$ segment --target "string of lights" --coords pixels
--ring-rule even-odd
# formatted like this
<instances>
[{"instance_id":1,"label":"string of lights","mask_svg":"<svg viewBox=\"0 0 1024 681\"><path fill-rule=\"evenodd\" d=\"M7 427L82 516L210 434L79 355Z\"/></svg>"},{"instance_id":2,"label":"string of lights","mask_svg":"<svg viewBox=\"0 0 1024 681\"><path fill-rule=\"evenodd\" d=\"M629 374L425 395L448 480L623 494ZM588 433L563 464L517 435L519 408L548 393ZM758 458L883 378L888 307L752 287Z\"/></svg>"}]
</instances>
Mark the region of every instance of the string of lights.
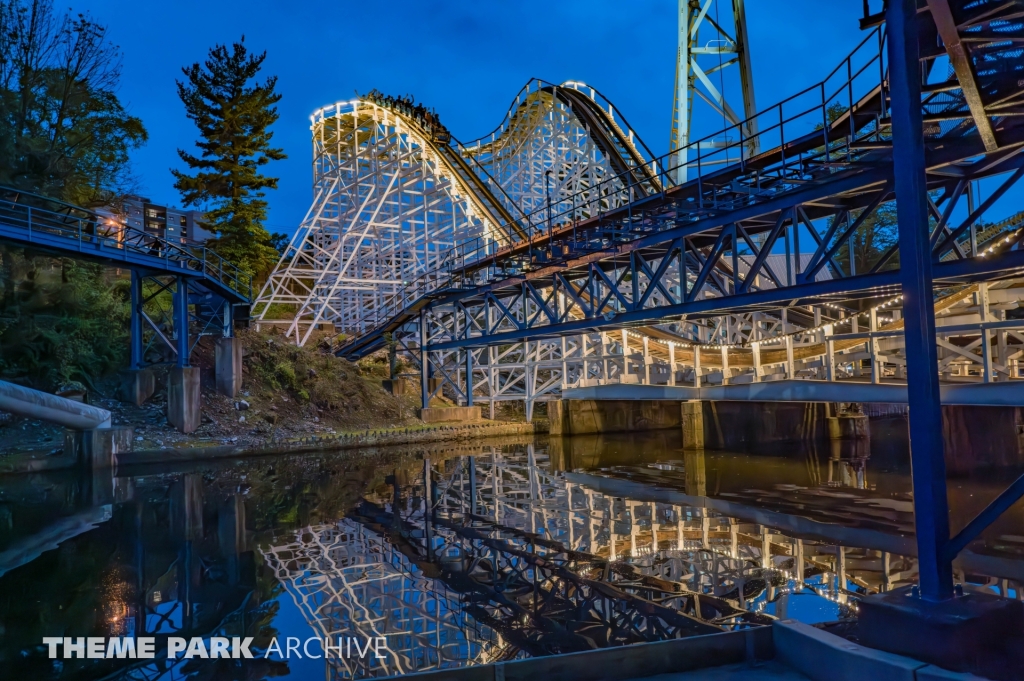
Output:
<instances>
[{"instance_id":1,"label":"string of lights","mask_svg":"<svg viewBox=\"0 0 1024 681\"><path fill-rule=\"evenodd\" d=\"M1019 228L1003 238L997 239L992 245L978 253L978 257L985 257L990 254L993 254L998 246L1003 243L1011 243L1014 237L1017 237L1024 228Z\"/></svg>"},{"instance_id":2,"label":"string of lights","mask_svg":"<svg viewBox=\"0 0 1024 681\"><path fill-rule=\"evenodd\" d=\"M718 349L743 348L770 345L784 342L787 337L817 333L829 326L837 326L849 323L862 316L870 318L871 313L887 309L902 301L903 295L894 297L867 310L853 313L839 319L826 321L814 327L800 329L766 339L750 340L734 343L707 343L683 342L652 338L636 332L626 330L627 335L641 340L645 338L668 347L690 349ZM840 306L829 303L823 305L836 309L843 310ZM883 323L890 323L894 321L893 317L878 320Z\"/></svg>"},{"instance_id":3,"label":"string of lights","mask_svg":"<svg viewBox=\"0 0 1024 681\"><path fill-rule=\"evenodd\" d=\"M870 318L871 312L877 312L891 307L902 300L902 295L890 299L865 311L856 312L835 320L830 320L814 327L800 329L787 333L777 335L767 339L749 340L736 343L713 343L681 342L653 338L631 331L626 331L629 336L639 339L647 338L652 341L670 347L675 347L687 349L704 349L715 350L737 348L748 348L755 345L762 346L783 343L787 337L808 334L817 333L823 330L828 326L837 326L850 323L854 320L862 316ZM1011 243L1024 230L1022 226L1006 236L998 239L992 245L978 253L978 257L985 257L996 252L998 245ZM846 311L844 307L828 302L819 305L837 310ZM892 317L878 320L882 323L890 323L896 320Z\"/></svg>"}]
</instances>

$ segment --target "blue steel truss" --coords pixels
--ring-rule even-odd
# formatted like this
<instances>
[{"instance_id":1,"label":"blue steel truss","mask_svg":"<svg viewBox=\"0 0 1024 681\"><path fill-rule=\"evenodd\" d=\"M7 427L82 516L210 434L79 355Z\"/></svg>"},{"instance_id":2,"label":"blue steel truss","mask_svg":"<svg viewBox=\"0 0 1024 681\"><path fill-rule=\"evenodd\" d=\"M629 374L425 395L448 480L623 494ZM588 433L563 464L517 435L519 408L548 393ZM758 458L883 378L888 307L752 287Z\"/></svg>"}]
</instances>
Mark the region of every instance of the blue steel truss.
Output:
<instances>
[{"instance_id":1,"label":"blue steel truss","mask_svg":"<svg viewBox=\"0 0 1024 681\"><path fill-rule=\"evenodd\" d=\"M895 202L890 81L884 31L877 27L826 80L757 115L761 154L745 156L742 123L732 129L733 148L705 148L699 140L688 154L697 177L679 186L673 183L672 153L644 165L658 179L661 192L641 191L642 174L633 168L605 181L609 188L626 186L635 200L607 210L581 194L522 218L522 232L533 236L500 248L477 239L460 245L442 270L426 274L395 296L387 313L377 309L367 325L373 329L344 343L339 353L354 358L381 348L383 333L395 331L425 310L448 310L450 337L431 342L431 349L444 350L569 335L586 330L610 330L636 325L777 309L785 303L835 302L890 295L898 285L899 244L866 263L853 250L850 239L881 206ZM1019 122L1024 106L1017 83L1024 62L1015 41L1003 39L1022 26L1016 18L995 37L971 44L976 60L999 65L986 74L984 117L998 142L992 149L980 135L971 102L960 90L959 74L926 85L919 99L925 142L930 239L939 284L1014 276L1024 265L1018 252L987 260L968 257L969 234L979 220L1024 174L1024 128ZM1000 176L1000 186L956 225L949 223L971 182ZM957 18L965 36L986 28L1009 10L975 2ZM926 13L920 27L931 59L945 52ZM771 268L768 255L785 249L785 271ZM549 230L530 229L547 221ZM589 191L589 198L609 193ZM854 87L868 90L855 97Z\"/></svg>"}]
</instances>

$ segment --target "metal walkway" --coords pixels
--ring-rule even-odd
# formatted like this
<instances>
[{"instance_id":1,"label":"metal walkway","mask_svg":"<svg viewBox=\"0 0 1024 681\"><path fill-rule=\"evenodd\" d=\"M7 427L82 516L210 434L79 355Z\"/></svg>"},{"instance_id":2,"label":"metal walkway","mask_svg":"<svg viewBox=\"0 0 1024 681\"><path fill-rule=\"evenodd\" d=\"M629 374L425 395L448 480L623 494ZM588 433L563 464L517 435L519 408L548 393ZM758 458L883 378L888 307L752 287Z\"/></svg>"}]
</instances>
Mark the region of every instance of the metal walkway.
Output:
<instances>
[{"instance_id":1,"label":"metal walkway","mask_svg":"<svg viewBox=\"0 0 1024 681\"><path fill-rule=\"evenodd\" d=\"M133 228L91 210L6 187L0 187L0 240L59 257L67 257L130 270L132 275L132 339L131 368L136 369L146 364L152 346L166 346L158 355L173 356L179 366L188 366L188 358L198 336L212 330L229 337L236 317L247 316L252 292L251 277L204 246L174 243L151 233ZM162 317L145 308L147 303L170 291L173 303Z\"/></svg>"}]
</instances>

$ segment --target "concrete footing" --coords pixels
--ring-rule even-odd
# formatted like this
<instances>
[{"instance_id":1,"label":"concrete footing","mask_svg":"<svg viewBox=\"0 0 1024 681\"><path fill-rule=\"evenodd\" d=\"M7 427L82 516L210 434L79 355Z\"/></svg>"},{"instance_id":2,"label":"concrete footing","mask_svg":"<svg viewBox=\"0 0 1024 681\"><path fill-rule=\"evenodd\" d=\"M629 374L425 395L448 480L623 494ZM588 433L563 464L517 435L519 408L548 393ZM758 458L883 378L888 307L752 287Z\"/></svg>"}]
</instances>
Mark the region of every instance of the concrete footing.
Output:
<instances>
[{"instance_id":1,"label":"concrete footing","mask_svg":"<svg viewBox=\"0 0 1024 681\"><path fill-rule=\"evenodd\" d=\"M860 601L858 633L864 644L878 649L910 657L949 669L995 678L1006 678L1008 671L1019 669L1023 655L1019 652L1023 637L1020 632L1024 629L1024 603L984 593L970 593L941 602L931 602L912 596L910 586L865 597Z\"/></svg>"},{"instance_id":2,"label":"concrete footing","mask_svg":"<svg viewBox=\"0 0 1024 681\"><path fill-rule=\"evenodd\" d=\"M467 407L463 407L424 408L419 410L419 418L427 423L480 420L481 416L480 406Z\"/></svg>"},{"instance_id":3,"label":"concrete footing","mask_svg":"<svg viewBox=\"0 0 1024 681\"><path fill-rule=\"evenodd\" d=\"M221 337L216 340L215 353L215 366L216 388L218 393L232 398L236 397L242 389L242 370L243 348L240 338L234 337Z\"/></svg>"},{"instance_id":4,"label":"concrete footing","mask_svg":"<svg viewBox=\"0 0 1024 681\"><path fill-rule=\"evenodd\" d=\"M155 376L152 371L147 369L138 369L123 372L120 389L121 400L141 407L154 393L156 388Z\"/></svg>"},{"instance_id":5,"label":"concrete footing","mask_svg":"<svg viewBox=\"0 0 1024 681\"><path fill-rule=\"evenodd\" d=\"M171 369L168 375L167 408L167 414L168 422L183 433L192 433L200 426L200 408L201 404L200 381L200 371L198 367L176 367Z\"/></svg>"},{"instance_id":6,"label":"concrete footing","mask_svg":"<svg viewBox=\"0 0 1024 681\"><path fill-rule=\"evenodd\" d=\"M571 424L568 417L568 400L556 400L548 403L549 434L560 436L571 434Z\"/></svg>"},{"instance_id":7,"label":"concrete footing","mask_svg":"<svg viewBox=\"0 0 1024 681\"><path fill-rule=\"evenodd\" d=\"M76 458L80 467L95 470L116 467L119 454L132 451L134 439L134 429L130 426L119 426L87 430L66 430L64 438L64 454Z\"/></svg>"},{"instance_id":8,"label":"concrete footing","mask_svg":"<svg viewBox=\"0 0 1024 681\"><path fill-rule=\"evenodd\" d=\"M402 378L397 378L393 379L386 379L382 380L382 387L394 396L402 396L406 394L407 386L407 381Z\"/></svg>"}]
</instances>

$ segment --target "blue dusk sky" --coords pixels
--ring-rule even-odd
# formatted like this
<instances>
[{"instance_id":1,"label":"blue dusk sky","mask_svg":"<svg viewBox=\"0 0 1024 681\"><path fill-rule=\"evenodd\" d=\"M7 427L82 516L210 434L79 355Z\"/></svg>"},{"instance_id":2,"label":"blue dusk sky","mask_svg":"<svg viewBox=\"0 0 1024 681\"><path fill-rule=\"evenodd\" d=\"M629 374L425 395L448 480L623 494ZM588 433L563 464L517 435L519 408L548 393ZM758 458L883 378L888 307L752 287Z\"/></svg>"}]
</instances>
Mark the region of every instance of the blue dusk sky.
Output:
<instances>
[{"instance_id":1,"label":"blue dusk sky","mask_svg":"<svg viewBox=\"0 0 1024 681\"><path fill-rule=\"evenodd\" d=\"M244 33L249 49L268 52L263 74L277 76L281 99L274 140L290 157L268 167L280 178L279 189L268 196L271 207L268 229L292 234L311 200L309 116L318 107L375 89L394 94L410 93L437 112L456 137L467 140L489 132L499 123L518 90L532 77L553 81L580 80L598 88L613 102L656 155L668 152L677 29L676 0L526 0L487 2L479 0L361 2L205 1L144 2L123 0L92 0L72 4L73 11L87 11L108 27L111 40L123 49L123 73L119 96L146 125L151 141L134 154L134 169L147 196L158 202L181 204L168 169L182 166L174 150L191 147L197 134L177 97L175 85L184 65L203 60L212 44L234 42ZM858 28L861 0L747 0L747 11L757 104L760 109L824 78L865 36ZM722 125L710 119L694 133L711 133Z\"/></svg>"}]
</instances>

